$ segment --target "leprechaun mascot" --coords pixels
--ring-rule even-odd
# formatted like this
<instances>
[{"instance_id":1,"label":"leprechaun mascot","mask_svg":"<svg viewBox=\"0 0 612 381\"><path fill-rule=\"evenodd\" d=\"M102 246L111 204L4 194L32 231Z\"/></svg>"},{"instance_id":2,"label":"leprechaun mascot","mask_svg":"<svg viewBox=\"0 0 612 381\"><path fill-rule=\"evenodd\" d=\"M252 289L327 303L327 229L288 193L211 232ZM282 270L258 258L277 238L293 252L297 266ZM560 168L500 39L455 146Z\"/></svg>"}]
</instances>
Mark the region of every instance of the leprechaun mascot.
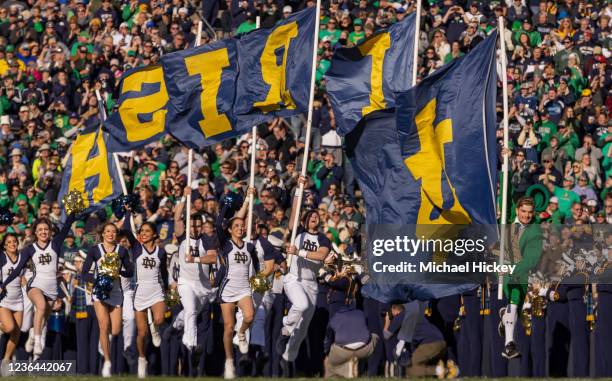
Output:
<instances>
[{"instance_id":1,"label":"leprechaun mascot","mask_svg":"<svg viewBox=\"0 0 612 381\"><path fill-rule=\"evenodd\" d=\"M517 201L516 210L516 218L509 231L507 256L507 260L516 266L512 274L507 274L504 278L504 292L509 304L504 309L502 320L505 336L505 346L502 356L509 359L520 356L514 340L514 331L518 318L518 313L528 290L528 280L529 272L538 265L542 252L542 233L539 225L531 223L534 221L535 205L533 198L529 197L522 197Z\"/></svg>"}]
</instances>

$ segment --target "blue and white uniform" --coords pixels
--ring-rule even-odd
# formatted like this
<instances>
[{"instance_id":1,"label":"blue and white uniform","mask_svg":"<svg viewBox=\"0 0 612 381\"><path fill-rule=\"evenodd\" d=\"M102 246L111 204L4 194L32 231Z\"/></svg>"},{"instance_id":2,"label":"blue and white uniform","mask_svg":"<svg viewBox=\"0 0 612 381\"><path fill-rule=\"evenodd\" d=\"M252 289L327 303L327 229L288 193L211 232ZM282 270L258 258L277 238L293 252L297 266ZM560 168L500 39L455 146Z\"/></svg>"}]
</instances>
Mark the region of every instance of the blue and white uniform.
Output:
<instances>
[{"instance_id":1,"label":"blue and white uniform","mask_svg":"<svg viewBox=\"0 0 612 381\"><path fill-rule=\"evenodd\" d=\"M0 307L6 308L14 312L17 311L23 311L24 307L23 300L23 296L21 286L21 277L20 276L13 278L13 281L7 284L5 290L5 295L0 302ZM8 255L4 252L0 252L0 276L2 281L8 278L15 270L19 262L20 256L18 253L16 260L12 261Z\"/></svg>"},{"instance_id":2,"label":"blue and white uniform","mask_svg":"<svg viewBox=\"0 0 612 381\"><path fill-rule=\"evenodd\" d=\"M283 357L287 361L294 361L298 354L300 346L308 331L308 327L315 311L318 289L317 275L324 262L300 257L296 255L292 260L289 273L284 276L284 287L285 293L292 305L283 321L284 328L290 335ZM322 247L328 247L331 251L331 244L328 238L322 233L312 234L300 227L300 231L293 243L298 250L317 251Z\"/></svg>"},{"instance_id":3,"label":"blue and white uniform","mask_svg":"<svg viewBox=\"0 0 612 381\"><path fill-rule=\"evenodd\" d=\"M255 311L255 315L252 326L247 332L247 337L250 332L250 344L261 346L265 346L265 323L267 312L271 309L274 299L274 295L270 289L263 294L257 293L253 293L253 302ZM284 258L278 249L276 249L265 237L259 237L254 240L254 245L258 261L263 269L265 261L274 260L276 264L281 264L284 260ZM238 332L243 323L242 310L237 310L236 317L235 331ZM236 334L233 340L236 345L238 345L238 337ZM269 276L270 282L273 282L273 274Z\"/></svg>"},{"instance_id":4,"label":"blue and white uniform","mask_svg":"<svg viewBox=\"0 0 612 381\"><path fill-rule=\"evenodd\" d=\"M127 235L131 245L131 249L134 263L134 268L136 287L134 293L134 309L137 311L144 311L159 302L164 302L165 291L168 285L168 278L167 257L164 249L157 246L150 252L138 241L132 232L130 226L130 217L125 219L124 228L128 233Z\"/></svg>"},{"instance_id":5,"label":"blue and white uniform","mask_svg":"<svg viewBox=\"0 0 612 381\"><path fill-rule=\"evenodd\" d=\"M59 264L63 262L63 255L62 250L63 242L70 229L75 217L69 216L61 230L45 247L41 247L35 242L27 246L21 251L20 256L19 263L10 276L4 279L0 287L4 288L20 275L28 263L31 263L31 269L33 273L32 278L28 281L27 290L34 288L41 290L45 297L51 300L55 300L58 295L58 280L57 280Z\"/></svg>"},{"instance_id":6,"label":"blue and white uniform","mask_svg":"<svg viewBox=\"0 0 612 381\"><path fill-rule=\"evenodd\" d=\"M231 237L227 234L223 228L223 223L226 207L224 206L216 222L216 231L219 242L219 250L217 262L219 267L224 262L226 270L225 276L220 284L218 294L221 303L228 303L237 302L243 298L248 296L252 296L252 292L249 281L250 277L254 276L259 268L259 262L256 254L254 245L245 241L239 246L232 241Z\"/></svg>"},{"instance_id":7,"label":"blue and white uniform","mask_svg":"<svg viewBox=\"0 0 612 381\"><path fill-rule=\"evenodd\" d=\"M107 253L102 243L90 248L83 266L83 270L85 274L85 281L93 283L98 274L99 267L104 258ZM120 276L130 278L133 274L133 266L129 259L128 250L116 244L114 249L110 252L116 252L119 254L120 262ZM114 282L112 291L111 291L107 300L102 301L106 304L115 307L122 307L124 295L121 280L117 278ZM94 269L93 276L88 272L94 264ZM92 296L92 301L100 301L93 293Z\"/></svg>"}]
</instances>

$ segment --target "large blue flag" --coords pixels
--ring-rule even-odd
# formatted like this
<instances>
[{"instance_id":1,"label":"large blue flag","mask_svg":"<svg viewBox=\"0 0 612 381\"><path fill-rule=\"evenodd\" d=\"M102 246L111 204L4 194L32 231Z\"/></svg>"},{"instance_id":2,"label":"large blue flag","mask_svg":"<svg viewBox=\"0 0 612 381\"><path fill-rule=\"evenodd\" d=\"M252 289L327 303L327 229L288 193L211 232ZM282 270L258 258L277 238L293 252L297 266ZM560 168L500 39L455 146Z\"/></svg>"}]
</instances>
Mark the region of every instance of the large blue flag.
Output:
<instances>
[{"instance_id":1,"label":"large blue flag","mask_svg":"<svg viewBox=\"0 0 612 381\"><path fill-rule=\"evenodd\" d=\"M316 9L312 7L291 15L270 29L258 29L240 37L238 41L238 58L240 70L236 92L236 114L246 123L254 124L264 121L273 116L290 116L300 112L307 112L312 69L312 61L316 16Z\"/></svg>"},{"instance_id":2,"label":"large blue flag","mask_svg":"<svg viewBox=\"0 0 612 381\"><path fill-rule=\"evenodd\" d=\"M418 86L398 96L396 106L397 126L402 154L405 163L420 188L420 200L416 224L496 224L496 186L497 182L496 127L496 69L495 62L497 33L493 33L467 55L451 62L423 80Z\"/></svg>"},{"instance_id":3,"label":"large blue flag","mask_svg":"<svg viewBox=\"0 0 612 381\"><path fill-rule=\"evenodd\" d=\"M134 69L123 76L119 86L118 111L109 116L104 127L109 133L109 152L124 151L137 148L158 139L168 133L192 148L199 148L249 131L253 125L270 119L276 116L288 116L307 111L314 39L315 9L311 8L292 15L272 28L256 30L237 39L229 39L163 56L159 65Z\"/></svg>"},{"instance_id":4,"label":"large blue flag","mask_svg":"<svg viewBox=\"0 0 612 381\"><path fill-rule=\"evenodd\" d=\"M409 91L398 95L395 110L376 111L365 117L346 138L347 154L350 158L366 203L369 238L391 227L408 226L416 237L437 233L435 226L484 225L481 230L494 237L496 233L491 228L496 224L495 201L497 161L495 139L495 111L496 89L495 54L496 35L493 34L476 47L471 53L443 67ZM408 277L402 274L386 274L384 281L373 281L364 286L364 295L386 302L405 302L415 299L437 298L462 292L477 287L473 282L450 284L428 284L407 281Z\"/></svg>"},{"instance_id":5,"label":"large blue flag","mask_svg":"<svg viewBox=\"0 0 612 381\"><path fill-rule=\"evenodd\" d=\"M349 133L363 117L377 110L390 109L395 107L395 93L405 91L412 87L412 77L415 23L415 17L413 13L400 22L393 25L386 30L381 31L355 47L337 49L334 53L329 70L326 75L326 87L334 112L337 124L337 131L342 135Z\"/></svg>"},{"instance_id":6,"label":"large blue flag","mask_svg":"<svg viewBox=\"0 0 612 381\"><path fill-rule=\"evenodd\" d=\"M238 73L238 65L236 40L231 39L201 46L162 57L162 62L168 90L171 95L168 105L168 132L181 142L192 148L197 148L218 142L246 131L252 126L239 126L234 111L234 104Z\"/></svg>"},{"instance_id":7,"label":"large blue flag","mask_svg":"<svg viewBox=\"0 0 612 381\"><path fill-rule=\"evenodd\" d=\"M67 164L63 176L58 199L60 203L64 195L71 191L76 190L82 193L87 207L86 211L92 212L121 195L121 186L118 169L113 159L113 155L109 153L107 147L108 136L98 125L87 128L77 136L70 149Z\"/></svg>"}]
</instances>

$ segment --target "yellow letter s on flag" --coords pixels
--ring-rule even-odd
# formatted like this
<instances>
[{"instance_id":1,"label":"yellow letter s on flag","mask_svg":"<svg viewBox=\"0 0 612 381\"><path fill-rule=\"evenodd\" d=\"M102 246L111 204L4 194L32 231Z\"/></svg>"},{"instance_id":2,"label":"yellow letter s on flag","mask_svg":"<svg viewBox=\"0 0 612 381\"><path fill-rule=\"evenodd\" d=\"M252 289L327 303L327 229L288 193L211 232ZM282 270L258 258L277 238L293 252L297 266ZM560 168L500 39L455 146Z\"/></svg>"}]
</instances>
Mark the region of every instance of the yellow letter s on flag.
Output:
<instances>
[{"instance_id":1,"label":"yellow letter s on flag","mask_svg":"<svg viewBox=\"0 0 612 381\"><path fill-rule=\"evenodd\" d=\"M137 96L125 99L119 106L118 112L122 123L126 131L126 137L129 142L136 142L144 140L163 132L165 127L166 116L167 110L163 109L167 103L169 98L166 88L162 67L160 66L153 66L133 73L123 79L122 89L122 95L131 92L141 93L145 91L144 85L159 85L159 89L152 93L146 94L140 94ZM150 115L150 120L146 121L142 121L138 116Z\"/></svg>"}]
</instances>

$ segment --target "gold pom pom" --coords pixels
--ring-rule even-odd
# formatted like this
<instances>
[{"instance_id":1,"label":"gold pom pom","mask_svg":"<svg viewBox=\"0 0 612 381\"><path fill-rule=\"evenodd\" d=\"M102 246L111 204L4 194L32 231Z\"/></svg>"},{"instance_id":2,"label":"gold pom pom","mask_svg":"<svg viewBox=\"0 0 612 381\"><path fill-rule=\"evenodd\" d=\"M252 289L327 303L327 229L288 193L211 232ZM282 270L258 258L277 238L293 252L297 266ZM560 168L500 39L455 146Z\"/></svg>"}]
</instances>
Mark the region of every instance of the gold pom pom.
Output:
<instances>
[{"instance_id":1,"label":"gold pom pom","mask_svg":"<svg viewBox=\"0 0 612 381\"><path fill-rule=\"evenodd\" d=\"M102 259L99 266L98 271L99 275L108 275L114 280L118 279L120 274L120 268L121 266L119 254L116 251L111 253L106 253Z\"/></svg>"},{"instance_id":2,"label":"gold pom pom","mask_svg":"<svg viewBox=\"0 0 612 381\"><path fill-rule=\"evenodd\" d=\"M86 209L85 201L82 193L77 190L73 190L69 192L62 198L62 202L64 205L65 210L68 215L79 214Z\"/></svg>"},{"instance_id":3,"label":"gold pom pom","mask_svg":"<svg viewBox=\"0 0 612 381\"><path fill-rule=\"evenodd\" d=\"M165 302L166 306L171 308L179 304L180 302L180 297L176 288L173 288L168 290L165 294Z\"/></svg>"},{"instance_id":4,"label":"gold pom pom","mask_svg":"<svg viewBox=\"0 0 612 381\"><path fill-rule=\"evenodd\" d=\"M271 289L271 285L267 277L260 273L258 273L258 274L250 278L249 282L250 282L251 289L255 292L263 294L264 293L270 289Z\"/></svg>"}]
</instances>

